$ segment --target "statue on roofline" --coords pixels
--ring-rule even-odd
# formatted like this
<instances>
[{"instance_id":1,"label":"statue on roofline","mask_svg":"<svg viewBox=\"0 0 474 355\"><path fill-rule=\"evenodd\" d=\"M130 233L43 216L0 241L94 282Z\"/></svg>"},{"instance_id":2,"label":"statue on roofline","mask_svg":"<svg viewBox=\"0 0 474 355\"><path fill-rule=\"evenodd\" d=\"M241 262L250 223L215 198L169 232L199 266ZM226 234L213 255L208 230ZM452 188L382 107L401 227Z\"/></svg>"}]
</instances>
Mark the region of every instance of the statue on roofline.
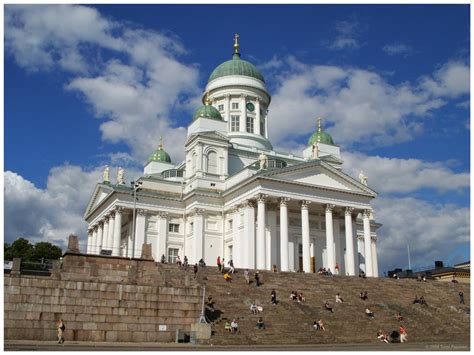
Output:
<instances>
[{"instance_id":1,"label":"statue on roofline","mask_svg":"<svg viewBox=\"0 0 474 355\"><path fill-rule=\"evenodd\" d=\"M119 167L117 173L117 184L124 184L124 169L121 167Z\"/></svg>"},{"instance_id":2,"label":"statue on roofline","mask_svg":"<svg viewBox=\"0 0 474 355\"><path fill-rule=\"evenodd\" d=\"M367 176L365 175L364 174L362 170L361 170L359 175L359 179L360 183L366 186L367 186Z\"/></svg>"},{"instance_id":3,"label":"statue on roofline","mask_svg":"<svg viewBox=\"0 0 474 355\"><path fill-rule=\"evenodd\" d=\"M109 183L110 181L110 170L108 166L109 165L106 165L104 170L103 173L103 182L105 183Z\"/></svg>"},{"instance_id":4,"label":"statue on roofline","mask_svg":"<svg viewBox=\"0 0 474 355\"><path fill-rule=\"evenodd\" d=\"M263 152L262 152L259 157L259 160L260 170L267 169L268 167L268 159L267 155Z\"/></svg>"}]
</instances>

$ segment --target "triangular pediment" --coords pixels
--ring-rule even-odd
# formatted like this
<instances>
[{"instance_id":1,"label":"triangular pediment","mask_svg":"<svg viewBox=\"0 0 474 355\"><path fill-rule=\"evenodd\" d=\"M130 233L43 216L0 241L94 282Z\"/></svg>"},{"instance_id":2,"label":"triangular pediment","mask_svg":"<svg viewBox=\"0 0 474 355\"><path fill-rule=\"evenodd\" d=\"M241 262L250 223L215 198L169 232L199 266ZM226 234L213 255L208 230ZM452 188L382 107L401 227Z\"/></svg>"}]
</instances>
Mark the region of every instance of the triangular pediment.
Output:
<instances>
[{"instance_id":1,"label":"triangular pediment","mask_svg":"<svg viewBox=\"0 0 474 355\"><path fill-rule=\"evenodd\" d=\"M112 187L108 186L105 184L97 184L92 195L87 207L84 215L85 217L88 215L99 205L111 194L112 194L114 190Z\"/></svg>"},{"instance_id":2,"label":"triangular pediment","mask_svg":"<svg viewBox=\"0 0 474 355\"><path fill-rule=\"evenodd\" d=\"M322 161L314 161L295 165L281 169L277 169L261 173L261 175L275 180L289 181L306 185L331 189L339 190L376 196L376 192L367 187L343 172Z\"/></svg>"}]
</instances>

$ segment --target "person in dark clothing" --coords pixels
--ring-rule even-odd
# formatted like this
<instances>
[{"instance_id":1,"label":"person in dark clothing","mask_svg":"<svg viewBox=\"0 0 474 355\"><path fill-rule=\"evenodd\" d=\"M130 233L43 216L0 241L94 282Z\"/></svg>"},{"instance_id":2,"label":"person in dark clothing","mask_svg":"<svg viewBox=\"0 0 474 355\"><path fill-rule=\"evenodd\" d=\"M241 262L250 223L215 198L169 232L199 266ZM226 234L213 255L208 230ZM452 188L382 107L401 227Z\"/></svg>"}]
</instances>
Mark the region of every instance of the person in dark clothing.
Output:
<instances>
[{"instance_id":1,"label":"person in dark clothing","mask_svg":"<svg viewBox=\"0 0 474 355\"><path fill-rule=\"evenodd\" d=\"M325 306L324 304L325 309L331 312L332 313L333 313L333 309L329 304L328 302L325 302Z\"/></svg>"},{"instance_id":2,"label":"person in dark clothing","mask_svg":"<svg viewBox=\"0 0 474 355\"><path fill-rule=\"evenodd\" d=\"M256 286L259 287L260 285L260 276L258 271L257 270L254 277L255 277Z\"/></svg>"},{"instance_id":3,"label":"person in dark clothing","mask_svg":"<svg viewBox=\"0 0 474 355\"><path fill-rule=\"evenodd\" d=\"M276 292L274 288L271 292L271 302L274 306L275 304L276 306L277 302Z\"/></svg>"},{"instance_id":4,"label":"person in dark clothing","mask_svg":"<svg viewBox=\"0 0 474 355\"><path fill-rule=\"evenodd\" d=\"M462 291L459 292L460 304L465 304L464 299L464 295Z\"/></svg>"},{"instance_id":5,"label":"person in dark clothing","mask_svg":"<svg viewBox=\"0 0 474 355\"><path fill-rule=\"evenodd\" d=\"M197 263L193 266L194 278L196 279L197 274L198 270L198 265Z\"/></svg>"},{"instance_id":6,"label":"person in dark clothing","mask_svg":"<svg viewBox=\"0 0 474 355\"><path fill-rule=\"evenodd\" d=\"M258 320L256 325L257 329L265 329L265 325L262 318L260 317Z\"/></svg>"}]
</instances>

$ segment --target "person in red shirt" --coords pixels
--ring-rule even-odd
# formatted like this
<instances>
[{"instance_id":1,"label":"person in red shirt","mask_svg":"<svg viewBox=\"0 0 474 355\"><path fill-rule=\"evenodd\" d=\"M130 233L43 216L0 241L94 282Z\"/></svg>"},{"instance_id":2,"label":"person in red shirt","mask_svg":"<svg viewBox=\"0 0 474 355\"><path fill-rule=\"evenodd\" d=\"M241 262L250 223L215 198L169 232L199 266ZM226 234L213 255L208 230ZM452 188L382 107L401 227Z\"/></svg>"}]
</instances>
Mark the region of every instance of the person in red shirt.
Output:
<instances>
[{"instance_id":1,"label":"person in red shirt","mask_svg":"<svg viewBox=\"0 0 474 355\"><path fill-rule=\"evenodd\" d=\"M403 325L400 325L399 329L400 335L400 342L402 343L407 341L407 332Z\"/></svg>"},{"instance_id":2,"label":"person in red shirt","mask_svg":"<svg viewBox=\"0 0 474 355\"><path fill-rule=\"evenodd\" d=\"M220 256L218 256L217 259L217 266L220 273L221 271L221 266L222 268Z\"/></svg>"}]
</instances>

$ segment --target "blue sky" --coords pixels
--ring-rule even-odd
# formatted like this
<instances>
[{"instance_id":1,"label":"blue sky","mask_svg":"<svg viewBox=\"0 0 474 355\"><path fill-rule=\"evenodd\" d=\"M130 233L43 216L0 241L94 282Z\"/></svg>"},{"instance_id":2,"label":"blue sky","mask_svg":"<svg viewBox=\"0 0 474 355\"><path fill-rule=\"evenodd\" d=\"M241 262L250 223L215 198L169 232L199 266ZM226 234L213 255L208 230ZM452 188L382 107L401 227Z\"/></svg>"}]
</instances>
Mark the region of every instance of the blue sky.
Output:
<instances>
[{"instance_id":1,"label":"blue sky","mask_svg":"<svg viewBox=\"0 0 474 355\"><path fill-rule=\"evenodd\" d=\"M157 146L160 133L165 136L165 145L175 163L183 159L185 130L209 76L216 66L231 57L233 33L239 32L242 56L259 67L273 96L270 108L270 139L278 150L300 153L315 126L315 116L322 116L325 127L341 147L346 172L354 176L362 168L369 177L369 184L381 195L374 204L377 219L384 224L379 241L383 270L407 263L402 245L409 239L413 264L426 265L439 258L449 262L459 262L469 258L469 131L470 127L469 100L470 19L468 5L181 5L19 6L7 5L5 11L5 240L11 240L22 234L36 240L63 241L71 231L85 237L86 227L81 218L87 200L104 164L126 166L129 178L138 175L147 156ZM298 124L286 127L288 115ZM27 222L17 216L27 214Z\"/></svg>"}]
</instances>

